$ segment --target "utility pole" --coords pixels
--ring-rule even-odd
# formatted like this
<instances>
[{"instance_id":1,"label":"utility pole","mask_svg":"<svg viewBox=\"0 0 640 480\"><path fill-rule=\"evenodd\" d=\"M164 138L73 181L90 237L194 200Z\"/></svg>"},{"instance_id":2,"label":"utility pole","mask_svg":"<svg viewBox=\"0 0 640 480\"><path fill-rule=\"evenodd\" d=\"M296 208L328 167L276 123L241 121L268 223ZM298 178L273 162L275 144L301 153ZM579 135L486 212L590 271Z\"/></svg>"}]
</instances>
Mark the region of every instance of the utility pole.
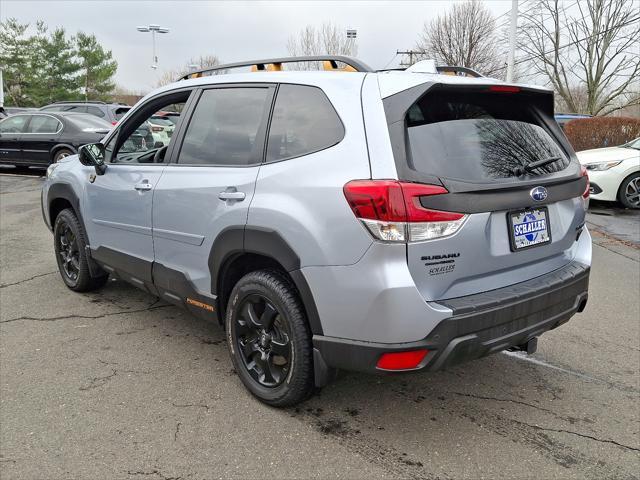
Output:
<instances>
[{"instance_id":1,"label":"utility pole","mask_svg":"<svg viewBox=\"0 0 640 480\"><path fill-rule=\"evenodd\" d=\"M424 55L425 51L415 50L408 50L402 51L398 50L397 49L396 54L401 55L408 55L409 57L409 61L408 63L404 62L400 62L400 66L403 66L408 67L414 64L413 57L414 59L414 54L415 55L417 59L419 55Z\"/></svg>"},{"instance_id":2,"label":"utility pole","mask_svg":"<svg viewBox=\"0 0 640 480\"><path fill-rule=\"evenodd\" d=\"M518 0L512 0L512 4L510 20L509 45L509 50L508 54L507 67L506 81L509 83L513 82L515 58L516 34L517 25L518 9Z\"/></svg>"},{"instance_id":3,"label":"utility pole","mask_svg":"<svg viewBox=\"0 0 640 480\"><path fill-rule=\"evenodd\" d=\"M4 95L3 82L2 69L0 69L0 108L2 108L4 104Z\"/></svg>"}]
</instances>

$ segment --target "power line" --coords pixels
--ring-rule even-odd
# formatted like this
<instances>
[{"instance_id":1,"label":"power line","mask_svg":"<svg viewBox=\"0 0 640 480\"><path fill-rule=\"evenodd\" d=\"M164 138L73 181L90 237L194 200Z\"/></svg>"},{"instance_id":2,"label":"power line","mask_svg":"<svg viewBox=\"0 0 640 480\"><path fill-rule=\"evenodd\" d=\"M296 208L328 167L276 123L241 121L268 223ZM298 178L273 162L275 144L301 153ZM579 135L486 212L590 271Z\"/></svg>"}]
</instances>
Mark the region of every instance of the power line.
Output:
<instances>
[{"instance_id":1,"label":"power line","mask_svg":"<svg viewBox=\"0 0 640 480\"><path fill-rule=\"evenodd\" d=\"M560 46L556 50L555 48L551 50L534 55L529 58L518 60L513 64L516 65L532 60L536 58L542 58L549 54L553 53L557 50L560 50L570 46L576 45L581 42L589 39L594 38L607 33L615 29L621 28L630 25L639 21L636 17L632 20L624 23L610 28L596 34L591 35L568 43Z\"/></svg>"},{"instance_id":2,"label":"power line","mask_svg":"<svg viewBox=\"0 0 640 480\"><path fill-rule=\"evenodd\" d=\"M397 51L390 60L386 63L382 69L383 70L384 70L395 60L398 55Z\"/></svg>"}]
</instances>

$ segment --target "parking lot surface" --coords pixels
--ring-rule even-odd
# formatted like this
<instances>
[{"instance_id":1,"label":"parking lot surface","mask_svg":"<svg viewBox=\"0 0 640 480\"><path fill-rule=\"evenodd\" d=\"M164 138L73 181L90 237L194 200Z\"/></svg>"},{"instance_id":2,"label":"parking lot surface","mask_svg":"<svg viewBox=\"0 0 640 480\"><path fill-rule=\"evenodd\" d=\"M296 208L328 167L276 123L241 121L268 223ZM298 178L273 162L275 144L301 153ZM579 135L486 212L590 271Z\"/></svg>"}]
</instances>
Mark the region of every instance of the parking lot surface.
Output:
<instances>
[{"instance_id":1,"label":"parking lot surface","mask_svg":"<svg viewBox=\"0 0 640 480\"><path fill-rule=\"evenodd\" d=\"M636 478L640 469L640 304L640 257L638 247L593 224L594 254L588 308L565 325L541 337L538 353L530 357L512 353L498 354L439 373L379 377L348 373L298 408L279 410L262 405L248 394L232 369L221 327L197 319L119 281L111 281L100 291L83 295L70 292L59 278L52 250L52 236L42 222L39 201L40 178L0 175L0 475L2 479L122 478L156 480L230 477L303 478Z\"/></svg>"}]
</instances>

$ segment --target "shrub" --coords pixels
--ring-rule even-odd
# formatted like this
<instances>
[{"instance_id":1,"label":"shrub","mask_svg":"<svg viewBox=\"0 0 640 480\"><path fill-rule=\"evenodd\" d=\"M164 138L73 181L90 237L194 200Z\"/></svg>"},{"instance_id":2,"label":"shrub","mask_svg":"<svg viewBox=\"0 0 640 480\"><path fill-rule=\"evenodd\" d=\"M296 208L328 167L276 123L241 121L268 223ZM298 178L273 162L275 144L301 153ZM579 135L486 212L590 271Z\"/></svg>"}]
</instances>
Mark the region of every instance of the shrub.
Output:
<instances>
[{"instance_id":1,"label":"shrub","mask_svg":"<svg viewBox=\"0 0 640 480\"><path fill-rule=\"evenodd\" d=\"M640 137L640 119L627 117L592 117L594 118L577 119L566 123L565 128L565 134L573 147L575 151L606 147L617 146L628 142L636 138Z\"/></svg>"}]
</instances>

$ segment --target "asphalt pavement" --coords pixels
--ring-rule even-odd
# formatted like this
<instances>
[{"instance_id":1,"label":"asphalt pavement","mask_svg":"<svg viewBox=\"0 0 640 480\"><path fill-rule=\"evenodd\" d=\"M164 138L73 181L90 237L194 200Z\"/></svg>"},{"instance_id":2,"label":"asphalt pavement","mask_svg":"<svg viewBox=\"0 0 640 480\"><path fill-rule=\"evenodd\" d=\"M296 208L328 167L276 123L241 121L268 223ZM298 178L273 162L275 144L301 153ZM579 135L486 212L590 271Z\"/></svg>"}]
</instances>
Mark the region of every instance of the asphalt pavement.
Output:
<instances>
[{"instance_id":1,"label":"asphalt pavement","mask_svg":"<svg viewBox=\"0 0 640 480\"><path fill-rule=\"evenodd\" d=\"M279 410L264 406L247 393L232 368L221 329L119 281L111 281L101 291L77 295L66 288L57 274L51 235L42 222L39 203L40 177L0 175L0 479L116 479L293 478L637 478L640 471L640 251L637 238L618 235L616 225L598 225L598 214L588 216L594 244L589 303L585 312L574 317L569 323L541 337L538 352L530 357L518 354L498 354L437 373L379 377L347 373L298 408ZM636 213L628 215L637 227L639 218Z\"/></svg>"}]
</instances>

